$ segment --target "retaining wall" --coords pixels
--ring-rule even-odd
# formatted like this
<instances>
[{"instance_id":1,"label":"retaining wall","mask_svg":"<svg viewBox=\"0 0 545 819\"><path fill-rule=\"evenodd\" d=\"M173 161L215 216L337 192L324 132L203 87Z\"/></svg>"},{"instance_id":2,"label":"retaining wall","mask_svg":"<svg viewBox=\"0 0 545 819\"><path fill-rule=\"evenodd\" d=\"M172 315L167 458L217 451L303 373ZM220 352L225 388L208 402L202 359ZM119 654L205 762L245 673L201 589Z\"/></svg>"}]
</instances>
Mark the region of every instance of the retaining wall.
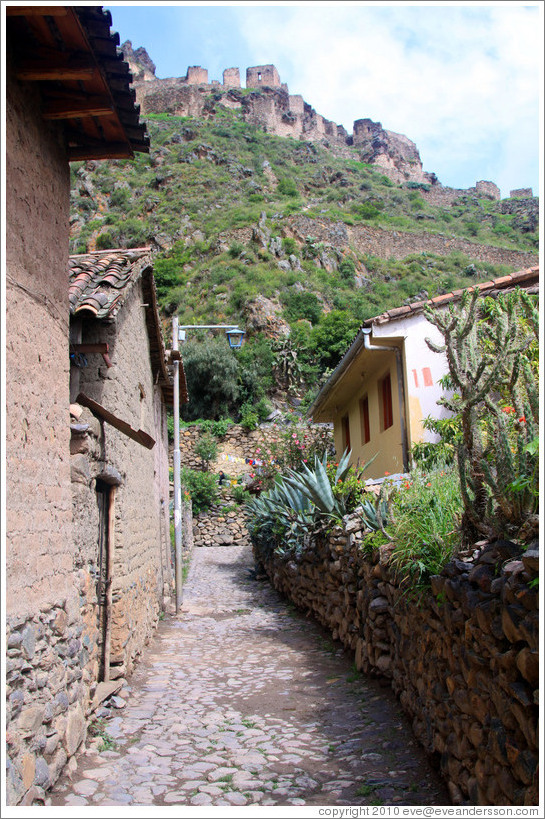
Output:
<instances>
[{"instance_id":1,"label":"retaining wall","mask_svg":"<svg viewBox=\"0 0 545 819\"><path fill-rule=\"evenodd\" d=\"M538 591L531 585L538 572L537 543L520 556L514 544L502 541L487 545L470 557L452 561L432 580L431 591L418 603L409 599L389 568L389 546L368 555L362 551L361 519L354 514L296 563L278 558L254 543L254 556L264 567L274 587L332 631L333 636L354 651L357 669L389 678L401 704L411 718L416 737L431 755L435 755L456 805L537 805L538 725Z\"/></svg>"}]
</instances>

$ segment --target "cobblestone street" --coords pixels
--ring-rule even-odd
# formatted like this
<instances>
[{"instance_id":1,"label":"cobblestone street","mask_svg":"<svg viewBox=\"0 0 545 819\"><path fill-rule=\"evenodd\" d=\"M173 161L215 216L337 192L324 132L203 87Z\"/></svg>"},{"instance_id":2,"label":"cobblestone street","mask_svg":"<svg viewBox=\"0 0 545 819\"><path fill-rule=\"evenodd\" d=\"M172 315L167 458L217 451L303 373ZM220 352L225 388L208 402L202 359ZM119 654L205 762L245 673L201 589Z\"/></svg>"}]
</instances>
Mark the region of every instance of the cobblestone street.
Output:
<instances>
[{"instance_id":1,"label":"cobblestone street","mask_svg":"<svg viewBox=\"0 0 545 819\"><path fill-rule=\"evenodd\" d=\"M318 626L279 597L266 581L255 579L251 550L246 547L195 548L185 589L182 613L161 622L157 633L116 702L121 707L104 724L112 747L101 752L89 747L79 755L76 770L60 779L50 796L51 806L291 805L448 805L449 799L444 785L412 738L410 726L389 688L354 671L352 659Z\"/></svg>"}]
</instances>

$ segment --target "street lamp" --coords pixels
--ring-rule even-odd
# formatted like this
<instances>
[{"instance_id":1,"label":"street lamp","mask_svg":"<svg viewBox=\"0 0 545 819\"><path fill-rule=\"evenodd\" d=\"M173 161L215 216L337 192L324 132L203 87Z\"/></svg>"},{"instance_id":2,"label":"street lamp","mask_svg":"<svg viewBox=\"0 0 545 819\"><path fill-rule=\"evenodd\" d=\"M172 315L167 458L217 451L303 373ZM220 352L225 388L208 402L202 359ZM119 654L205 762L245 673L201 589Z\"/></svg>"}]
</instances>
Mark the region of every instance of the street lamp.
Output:
<instances>
[{"instance_id":1,"label":"street lamp","mask_svg":"<svg viewBox=\"0 0 545 819\"><path fill-rule=\"evenodd\" d=\"M231 349L239 349L242 345L245 332L236 325L186 325L178 327L179 335L179 341L186 341L186 330L201 329L225 329L226 336Z\"/></svg>"},{"instance_id":2,"label":"street lamp","mask_svg":"<svg viewBox=\"0 0 545 819\"><path fill-rule=\"evenodd\" d=\"M180 611L182 603L182 533L181 510L181 459L179 437L180 409L179 404L179 360L176 356L173 361L174 399L173 403L174 427L173 470L174 486L174 524L175 546L175 576L176 614ZM235 325L189 325L179 326L177 315L173 319L173 336L172 347L173 351L178 352L179 342L186 340L186 330L195 329L225 329L228 342L231 349L239 349L242 345L245 332Z\"/></svg>"}]
</instances>

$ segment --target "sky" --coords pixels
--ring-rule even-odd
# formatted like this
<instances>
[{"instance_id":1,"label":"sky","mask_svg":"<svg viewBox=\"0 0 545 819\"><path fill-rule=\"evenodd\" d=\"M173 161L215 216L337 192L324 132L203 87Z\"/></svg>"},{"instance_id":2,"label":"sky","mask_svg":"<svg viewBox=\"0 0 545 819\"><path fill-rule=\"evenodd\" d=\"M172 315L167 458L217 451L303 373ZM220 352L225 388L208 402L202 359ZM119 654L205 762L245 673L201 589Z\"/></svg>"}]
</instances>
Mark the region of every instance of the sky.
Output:
<instances>
[{"instance_id":1,"label":"sky","mask_svg":"<svg viewBox=\"0 0 545 819\"><path fill-rule=\"evenodd\" d=\"M145 47L160 78L185 76L188 66L199 65L209 70L209 79L221 81L224 68L239 67L243 86L247 67L273 63L292 94L299 94L320 114L352 132L354 119L367 118L380 122L385 129L405 135L417 144L425 171L435 172L443 185L467 189L480 179L496 182L505 198L513 188L531 187L537 196L543 170L539 167L543 87L543 2L422 3L400 2L312 2L169 3L105 3L113 17L112 29L118 31L122 42L130 40L134 48Z\"/></svg>"}]
</instances>

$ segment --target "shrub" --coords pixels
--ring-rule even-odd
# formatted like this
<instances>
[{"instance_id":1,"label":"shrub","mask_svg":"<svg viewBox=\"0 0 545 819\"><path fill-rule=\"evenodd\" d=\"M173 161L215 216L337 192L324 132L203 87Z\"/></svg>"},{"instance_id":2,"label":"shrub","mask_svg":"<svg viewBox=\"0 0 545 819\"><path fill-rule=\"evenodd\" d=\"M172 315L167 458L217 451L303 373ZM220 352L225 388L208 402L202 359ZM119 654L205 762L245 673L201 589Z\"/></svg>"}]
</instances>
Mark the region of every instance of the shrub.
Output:
<instances>
[{"instance_id":1,"label":"shrub","mask_svg":"<svg viewBox=\"0 0 545 819\"><path fill-rule=\"evenodd\" d=\"M216 475L210 472L203 472L194 470L187 468L182 468L181 473L181 485L189 494L192 500L193 512L196 514L206 510L216 503L219 497L219 488L218 479Z\"/></svg>"},{"instance_id":2,"label":"shrub","mask_svg":"<svg viewBox=\"0 0 545 819\"><path fill-rule=\"evenodd\" d=\"M295 291L288 294L284 299L287 314L290 321L296 321L302 319L307 319L314 325L319 321L322 311L322 306L320 301L315 293L308 291Z\"/></svg>"},{"instance_id":3,"label":"shrub","mask_svg":"<svg viewBox=\"0 0 545 819\"><path fill-rule=\"evenodd\" d=\"M113 236L111 232L106 231L98 235L95 245L97 250L105 250L113 248L116 244Z\"/></svg>"},{"instance_id":4,"label":"shrub","mask_svg":"<svg viewBox=\"0 0 545 819\"><path fill-rule=\"evenodd\" d=\"M421 588L427 585L431 576L439 573L443 567L454 555L460 544L460 521L463 508L457 471L454 467L447 468L444 464L438 464L432 472L414 470L408 479L402 482L390 499L389 513L390 519L384 529L395 545L391 557L391 565L402 581L414 588Z\"/></svg>"},{"instance_id":5,"label":"shrub","mask_svg":"<svg viewBox=\"0 0 545 819\"><path fill-rule=\"evenodd\" d=\"M298 246L294 238L288 237L282 238L283 249L287 255L296 254L298 249Z\"/></svg>"},{"instance_id":6,"label":"shrub","mask_svg":"<svg viewBox=\"0 0 545 819\"><path fill-rule=\"evenodd\" d=\"M298 195L297 187L295 181L291 178L283 178L279 180L277 187L277 192L285 196L294 197Z\"/></svg>"},{"instance_id":7,"label":"shrub","mask_svg":"<svg viewBox=\"0 0 545 819\"><path fill-rule=\"evenodd\" d=\"M246 403L241 406L241 415L240 424L246 429L250 431L256 428L259 424L259 416L253 405L248 403Z\"/></svg>"},{"instance_id":8,"label":"shrub","mask_svg":"<svg viewBox=\"0 0 545 819\"><path fill-rule=\"evenodd\" d=\"M371 219L375 218L380 214L380 210L374 205L370 203L365 202L355 206L354 211L357 215L364 219Z\"/></svg>"},{"instance_id":9,"label":"shrub","mask_svg":"<svg viewBox=\"0 0 545 819\"><path fill-rule=\"evenodd\" d=\"M346 280L350 280L354 278L355 272L355 264L353 260L349 258L345 258L340 264L338 268L339 273L342 278Z\"/></svg>"},{"instance_id":10,"label":"shrub","mask_svg":"<svg viewBox=\"0 0 545 819\"><path fill-rule=\"evenodd\" d=\"M210 462L216 460L218 452L218 447L216 439L211 432L205 431L199 438L194 447L196 453L201 459L203 468L206 472L209 468Z\"/></svg>"},{"instance_id":11,"label":"shrub","mask_svg":"<svg viewBox=\"0 0 545 819\"><path fill-rule=\"evenodd\" d=\"M232 488L231 493L234 500L239 505L248 503L251 499L252 496L245 486L241 484L238 484Z\"/></svg>"},{"instance_id":12,"label":"shrub","mask_svg":"<svg viewBox=\"0 0 545 819\"><path fill-rule=\"evenodd\" d=\"M241 242L237 241L233 241L229 248L229 255L234 259L239 257L244 250L244 246Z\"/></svg>"}]
</instances>

